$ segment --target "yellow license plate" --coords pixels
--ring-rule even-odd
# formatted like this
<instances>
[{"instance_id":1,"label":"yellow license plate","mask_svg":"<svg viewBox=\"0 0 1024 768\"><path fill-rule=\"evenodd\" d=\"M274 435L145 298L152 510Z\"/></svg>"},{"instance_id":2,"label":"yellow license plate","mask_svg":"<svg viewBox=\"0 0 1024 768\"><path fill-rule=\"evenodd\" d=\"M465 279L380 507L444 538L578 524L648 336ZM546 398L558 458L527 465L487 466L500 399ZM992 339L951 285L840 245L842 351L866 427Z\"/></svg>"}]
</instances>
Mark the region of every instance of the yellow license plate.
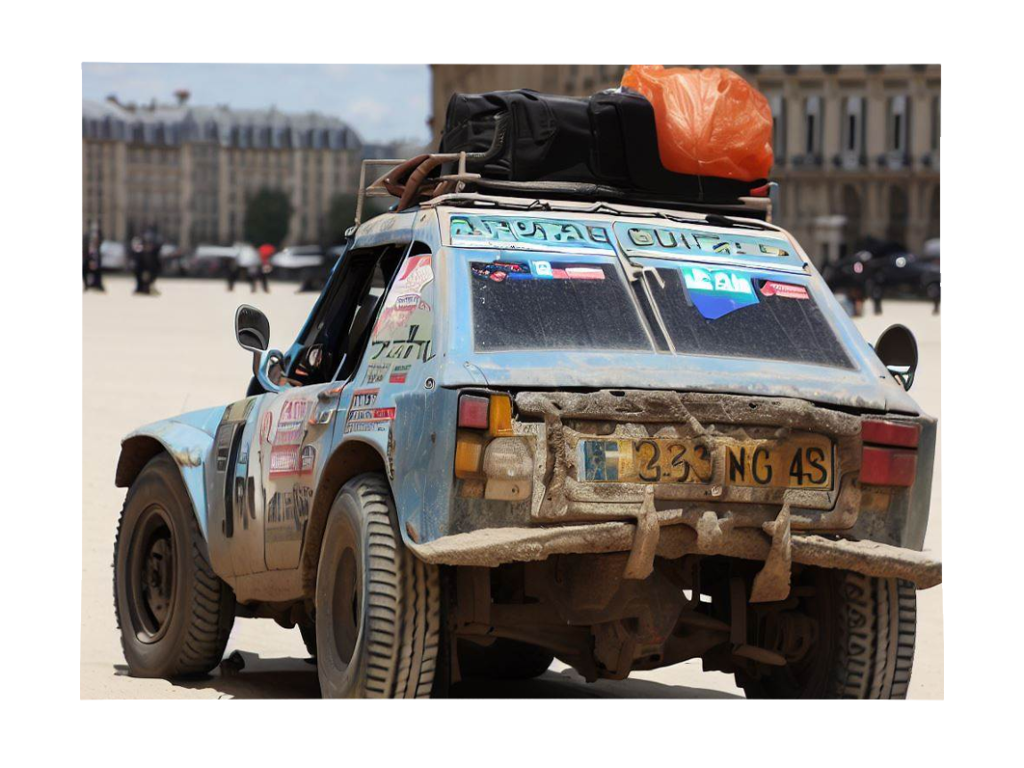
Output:
<instances>
[{"instance_id":1,"label":"yellow license plate","mask_svg":"<svg viewBox=\"0 0 1024 768\"><path fill-rule=\"evenodd\" d=\"M709 483L712 475L712 452L719 452L725 467L725 484L735 486L777 488L826 489L832 488L834 459L832 440L821 435L800 434L781 439L722 440L710 444L690 439L658 438L584 439L578 443L579 479L588 482L650 483Z\"/></svg>"}]
</instances>

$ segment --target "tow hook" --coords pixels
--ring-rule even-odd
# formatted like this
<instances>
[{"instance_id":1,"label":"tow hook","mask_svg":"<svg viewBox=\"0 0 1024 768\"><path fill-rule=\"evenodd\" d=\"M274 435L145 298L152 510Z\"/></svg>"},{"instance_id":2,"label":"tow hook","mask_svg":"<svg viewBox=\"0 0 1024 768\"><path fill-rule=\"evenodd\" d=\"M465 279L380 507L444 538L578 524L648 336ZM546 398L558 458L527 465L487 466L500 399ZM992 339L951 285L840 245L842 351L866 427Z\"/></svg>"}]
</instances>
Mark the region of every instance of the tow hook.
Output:
<instances>
[{"instance_id":1,"label":"tow hook","mask_svg":"<svg viewBox=\"0 0 1024 768\"><path fill-rule=\"evenodd\" d=\"M792 562L792 538L790 522L790 504L788 500L784 500L783 506L776 520L763 524L763 530L773 539L763 568L754 578L750 600L753 603L775 602L787 599L790 593Z\"/></svg>"},{"instance_id":2,"label":"tow hook","mask_svg":"<svg viewBox=\"0 0 1024 768\"><path fill-rule=\"evenodd\" d=\"M645 494L640 509L637 514L637 525L632 548L624 570L624 579L641 580L646 579L653 571L653 565L656 551L660 536L660 527L654 504L654 485L648 485L645 489Z\"/></svg>"}]
</instances>

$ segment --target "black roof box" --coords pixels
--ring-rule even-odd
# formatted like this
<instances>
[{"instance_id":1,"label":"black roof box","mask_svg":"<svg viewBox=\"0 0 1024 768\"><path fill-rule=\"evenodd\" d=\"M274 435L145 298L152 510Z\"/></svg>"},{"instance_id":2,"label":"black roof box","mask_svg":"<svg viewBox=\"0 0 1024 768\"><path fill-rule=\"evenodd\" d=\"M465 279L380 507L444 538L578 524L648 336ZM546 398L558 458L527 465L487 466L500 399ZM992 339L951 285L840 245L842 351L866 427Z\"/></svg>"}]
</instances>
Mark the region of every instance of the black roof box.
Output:
<instances>
[{"instance_id":1,"label":"black roof box","mask_svg":"<svg viewBox=\"0 0 1024 768\"><path fill-rule=\"evenodd\" d=\"M631 90L604 91L587 98L547 95L528 90L453 95L449 103L440 148L441 153L467 152L466 171L482 175L479 186L500 189L507 193L529 190L532 181L547 189L603 190L618 199L653 200L713 204L733 202L768 183L763 179L751 182L675 173L666 169L660 162L653 105L643 96ZM440 171L445 175L456 171L450 163Z\"/></svg>"}]
</instances>

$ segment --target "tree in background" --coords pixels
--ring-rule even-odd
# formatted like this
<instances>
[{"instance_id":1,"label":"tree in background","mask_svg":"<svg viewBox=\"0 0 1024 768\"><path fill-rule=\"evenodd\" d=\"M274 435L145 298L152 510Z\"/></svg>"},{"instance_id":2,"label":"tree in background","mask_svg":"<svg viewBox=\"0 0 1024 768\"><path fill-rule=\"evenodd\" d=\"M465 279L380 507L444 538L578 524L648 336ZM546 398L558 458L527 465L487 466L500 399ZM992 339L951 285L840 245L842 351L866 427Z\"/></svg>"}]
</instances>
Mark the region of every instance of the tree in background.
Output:
<instances>
[{"instance_id":1,"label":"tree in background","mask_svg":"<svg viewBox=\"0 0 1024 768\"><path fill-rule=\"evenodd\" d=\"M354 223L357 200L357 194L336 193L331 199L327 215L326 234L328 246L338 245L344 242L344 233ZM391 198L368 198L364 199L363 222L387 210L395 201Z\"/></svg>"},{"instance_id":2,"label":"tree in background","mask_svg":"<svg viewBox=\"0 0 1024 768\"><path fill-rule=\"evenodd\" d=\"M283 190L263 188L247 201L243 227L245 240L257 246L267 243L279 248L287 236L292 209L288 195Z\"/></svg>"}]
</instances>

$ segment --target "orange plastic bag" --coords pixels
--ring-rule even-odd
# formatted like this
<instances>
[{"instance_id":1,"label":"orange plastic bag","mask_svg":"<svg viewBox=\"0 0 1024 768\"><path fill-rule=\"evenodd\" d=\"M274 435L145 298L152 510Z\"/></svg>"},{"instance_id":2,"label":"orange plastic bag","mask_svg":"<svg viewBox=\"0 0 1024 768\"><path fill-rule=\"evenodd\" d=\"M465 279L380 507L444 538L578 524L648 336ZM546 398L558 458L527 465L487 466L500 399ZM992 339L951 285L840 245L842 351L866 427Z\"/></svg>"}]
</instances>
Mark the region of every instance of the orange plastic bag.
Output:
<instances>
[{"instance_id":1,"label":"orange plastic bag","mask_svg":"<svg viewBox=\"0 0 1024 768\"><path fill-rule=\"evenodd\" d=\"M768 177L773 163L771 111L767 99L740 76L728 69L712 68L698 70L683 68L666 69L660 65L633 65L623 75L622 86L641 92L654 106L660 158L663 165L673 172L752 181Z\"/></svg>"}]
</instances>

